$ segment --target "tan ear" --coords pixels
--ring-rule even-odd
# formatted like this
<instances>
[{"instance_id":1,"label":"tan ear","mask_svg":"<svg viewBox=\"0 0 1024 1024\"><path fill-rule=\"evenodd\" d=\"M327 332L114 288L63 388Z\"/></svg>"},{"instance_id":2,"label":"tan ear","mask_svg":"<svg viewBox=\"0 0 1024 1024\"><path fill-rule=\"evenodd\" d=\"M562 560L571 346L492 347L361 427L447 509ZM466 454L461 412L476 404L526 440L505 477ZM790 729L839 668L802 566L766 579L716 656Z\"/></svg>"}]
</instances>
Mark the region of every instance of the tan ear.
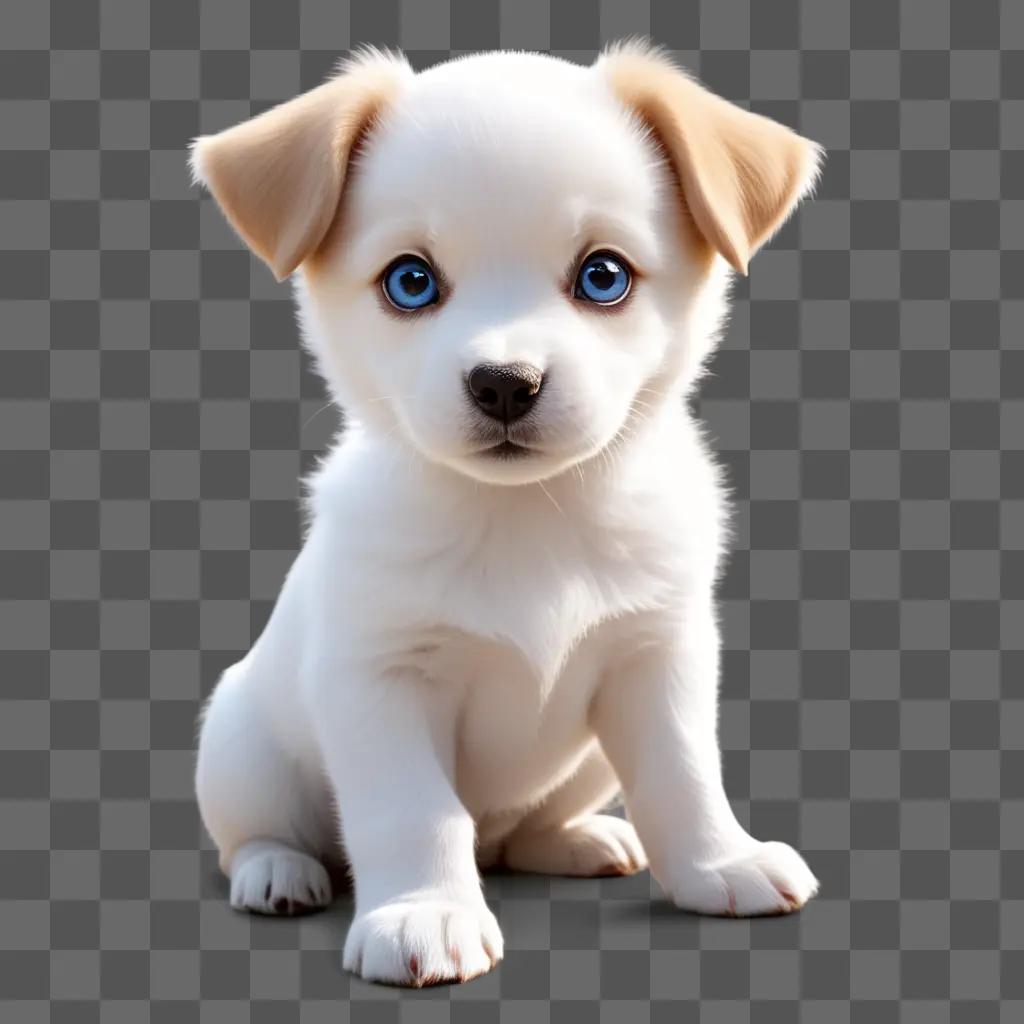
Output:
<instances>
[{"instance_id":1,"label":"tan ear","mask_svg":"<svg viewBox=\"0 0 1024 1024\"><path fill-rule=\"evenodd\" d=\"M700 234L740 273L746 273L748 262L760 246L780 227L800 198L813 186L822 154L821 148L771 119L746 111L702 88L660 52L642 44L627 43L604 53L594 67L605 75L615 94L651 128L666 151L679 180L687 207Z\"/></svg>"},{"instance_id":2,"label":"tan ear","mask_svg":"<svg viewBox=\"0 0 1024 1024\"><path fill-rule=\"evenodd\" d=\"M234 229L255 254L265 261L279 281L288 276L319 246L334 219L352 149L368 126L412 71L404 59L377 51L367 51L342 68L338 75L312 90L216 135L197 138L192 145L191 165L195 178L209 189Z\"/></svg>"}]
</instances>

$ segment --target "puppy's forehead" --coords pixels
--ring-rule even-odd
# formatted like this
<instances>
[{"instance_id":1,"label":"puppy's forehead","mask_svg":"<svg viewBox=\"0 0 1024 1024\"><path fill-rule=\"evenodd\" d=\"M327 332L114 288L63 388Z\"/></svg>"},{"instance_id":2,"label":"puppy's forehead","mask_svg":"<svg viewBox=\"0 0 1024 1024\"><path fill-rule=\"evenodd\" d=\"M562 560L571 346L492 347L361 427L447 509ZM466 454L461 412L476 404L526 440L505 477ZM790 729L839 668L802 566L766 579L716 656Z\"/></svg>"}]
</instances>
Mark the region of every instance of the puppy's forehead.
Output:
<instances>
[{"instance_id":1,"label":"puppy's forehead","mask_svg":"<svg viewBox=\"0 0 1024 1024\"><path fill-rule=\"evenodd\" d=\"M662 171L657 155L605 84L592 70L540 55L488 54L445 64L416 76L367 141L352 181L353 228L359 232L389 218L421 223L438 235L456 232L465 248L481 251L522 241L532 246L573 233L585 209L607 210L641 224L656 216Z\"/></svg>"}]
</instances>

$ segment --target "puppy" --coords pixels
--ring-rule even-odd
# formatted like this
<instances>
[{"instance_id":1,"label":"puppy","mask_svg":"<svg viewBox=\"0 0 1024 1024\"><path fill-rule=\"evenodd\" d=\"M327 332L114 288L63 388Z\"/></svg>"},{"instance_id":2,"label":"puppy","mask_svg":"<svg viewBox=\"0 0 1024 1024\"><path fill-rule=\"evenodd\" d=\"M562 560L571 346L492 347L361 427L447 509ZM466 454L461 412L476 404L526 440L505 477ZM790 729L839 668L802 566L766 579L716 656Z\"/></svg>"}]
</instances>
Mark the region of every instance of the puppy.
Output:
<instances>
[{"instance_id":1,"label":"puppy","mask_svg":"<svg viewBox=\"0 0 1024 1024\"><path fill-rule=\"evenodd\" d=\"M713 593L726 526L719 476L684 402L718 336L731 269L740 272L814 182L820 150L790 130L709 94L657 51L632 43L610 49L589 69L535 53L493 53L457 59L416 75L402 57L367 50L319 88L194 145L191 165L241 237L280 280L292 274L306 344L347 417L347 429L310 482L309 529L267 627L247 656L224 673L204 713L198 752L196 794L237 908L275 914L322 906L332 898L325 864L343 851L354 880L355 916L345 944L343 966L367 979L406 985L473 978L502 957L502 936L481 892L479 868L499 862L514 870L581 876L630 874L646 866L678 907L720 916L794 911L816 892L817 881L790 846L753 839L736 820L723 788L716 731L719 642ZM601 812L621 791L629 821Z\"/></svg>"}]
</instances>

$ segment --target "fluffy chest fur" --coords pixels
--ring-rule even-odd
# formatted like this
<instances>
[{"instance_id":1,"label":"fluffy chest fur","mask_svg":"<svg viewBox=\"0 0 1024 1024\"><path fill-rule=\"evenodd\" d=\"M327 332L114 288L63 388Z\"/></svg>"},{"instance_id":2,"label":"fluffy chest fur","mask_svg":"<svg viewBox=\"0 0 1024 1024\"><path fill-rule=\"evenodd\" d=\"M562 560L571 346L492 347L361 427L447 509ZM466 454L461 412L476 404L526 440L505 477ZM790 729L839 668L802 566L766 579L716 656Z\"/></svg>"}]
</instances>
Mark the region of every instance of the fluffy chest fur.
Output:
<instances>
[{"instance_id":1,"label":"fluffy chest fur","mask_svg":"<svg viewBox=\"0 0 1024 1024\"><path fill-rule=\"evenodd\" d=\"M353 648L383 667L409 667L462 675L467 646L484 641L512 648L543 691L549 691L574 650L602 624L671 614L685 603L688 590L706 585L714 572L720 544L719 498L714 471L682 411L656 424L642 460L627 466L599 463L541 487L489 489L409 463L358 435L347 440L327 463L313 486L314 525L310 540L338 569L329 576L329 607L343 609ZM659 469L669 455L678 467L678 476Z\"/></svg>"}]
</instances>

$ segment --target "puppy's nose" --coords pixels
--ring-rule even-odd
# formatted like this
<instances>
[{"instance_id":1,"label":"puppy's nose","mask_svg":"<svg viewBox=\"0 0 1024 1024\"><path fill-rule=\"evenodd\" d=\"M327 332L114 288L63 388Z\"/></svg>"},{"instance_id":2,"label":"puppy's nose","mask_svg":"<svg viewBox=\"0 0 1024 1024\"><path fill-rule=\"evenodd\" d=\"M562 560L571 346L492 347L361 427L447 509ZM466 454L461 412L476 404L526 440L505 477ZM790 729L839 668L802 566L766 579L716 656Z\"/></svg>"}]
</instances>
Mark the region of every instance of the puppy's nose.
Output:
<instances>
[{"instance_id":1,"label":"puppy's nose","mask_svg":"<svg viewBox=\"0 0 1024 1024\"><path fill-rule=\"evenodd\" d=\"M479 409L490 417L509 423L525 415L533 405L543 382L543 373L534 366L524 363L497 364L488 363L478 365L469 373L468 386L471 394Z\"/></svg>"}]
</instances>

